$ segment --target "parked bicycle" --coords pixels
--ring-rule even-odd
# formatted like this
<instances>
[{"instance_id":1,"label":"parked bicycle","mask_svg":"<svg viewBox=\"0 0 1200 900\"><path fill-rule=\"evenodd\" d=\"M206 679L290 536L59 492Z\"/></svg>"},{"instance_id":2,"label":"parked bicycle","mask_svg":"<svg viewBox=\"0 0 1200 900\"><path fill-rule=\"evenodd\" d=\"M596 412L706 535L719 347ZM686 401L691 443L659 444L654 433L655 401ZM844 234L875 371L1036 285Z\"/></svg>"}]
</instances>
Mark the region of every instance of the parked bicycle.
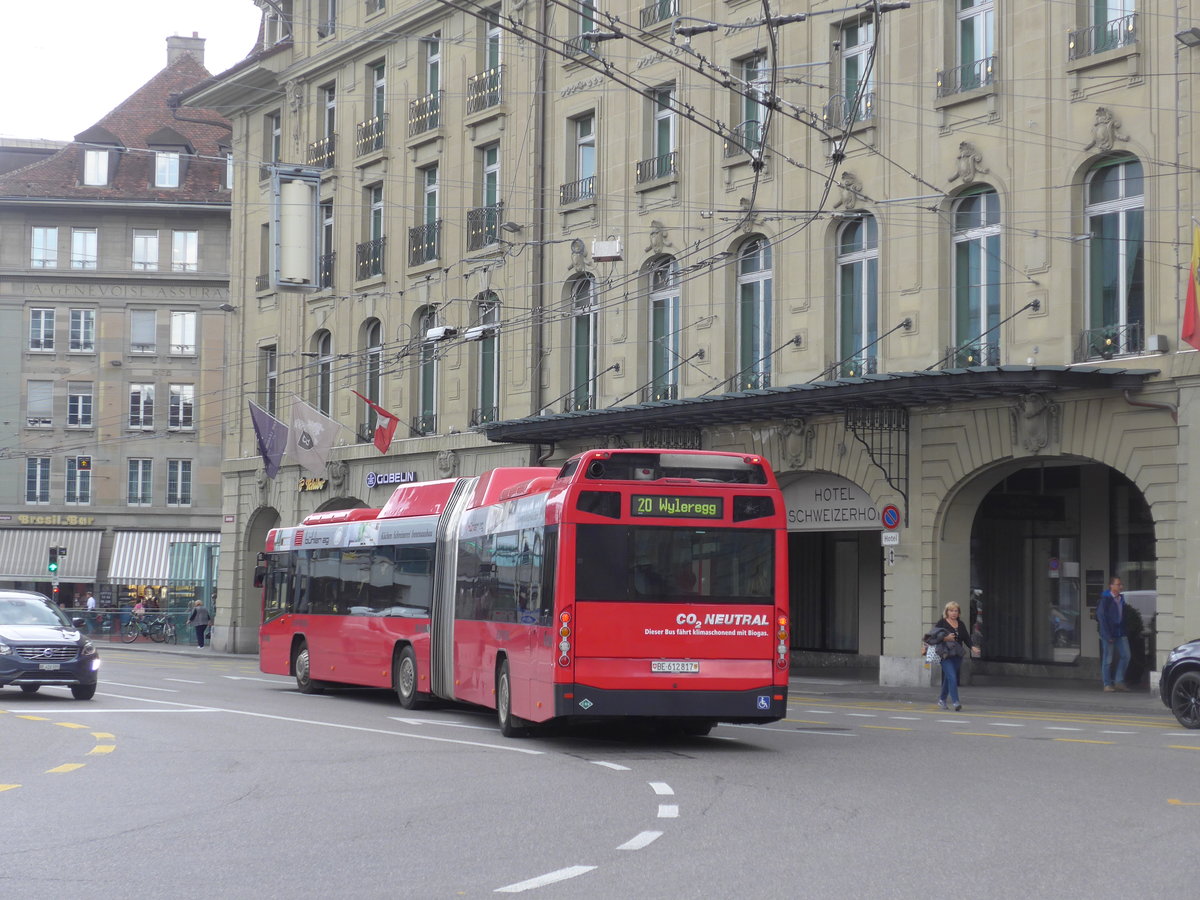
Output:
<instances>
[{"instance_id":1,"label":"parked bicycle","mask_svg":"<svg viewBox=\"0 0 1200 900\"><path fill-rule=\"evenodd\" d=\"M132 616L129 621L122 625L122 638L127 643L136 641L140 636L145 636L155 642L163 642L174 636L175 627L168 619L166 614L152 617L144 617Z\"/></svg>"}]
</instances>

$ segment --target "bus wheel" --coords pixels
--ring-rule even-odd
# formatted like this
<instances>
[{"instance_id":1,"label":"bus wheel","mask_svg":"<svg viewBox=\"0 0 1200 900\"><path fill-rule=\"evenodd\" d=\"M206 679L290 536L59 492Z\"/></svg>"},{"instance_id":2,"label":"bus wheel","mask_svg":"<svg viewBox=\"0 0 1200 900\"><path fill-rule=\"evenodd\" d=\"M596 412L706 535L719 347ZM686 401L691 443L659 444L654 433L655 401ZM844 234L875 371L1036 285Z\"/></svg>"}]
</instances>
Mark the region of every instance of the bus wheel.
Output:
<instances>
[{"instance_id":1,"label":"bus wheel","mask_svg":"<svg viewBox=\"0 0 1200 900\"><path fill-rule=\"evenodd\" d=\"M293 666L298 689L301 693L310 694L322 693L324 689L323 685L311 678L310 663L310 657L306 642L301 642L297 649L293 662Z\"/></svg>"},{"instance_id":2,"label":"bus wheel","mask_svg":"<svg viewBox=\"0 0 1200 900\"><path fill-rule=\"evenodd\" d=\"M417 690L418 679L416 658L414 652L410 646L405 646L396 656L393 663L393 686L402 707L406 709L418 709L424 705Z\"/></svg>"},{"instance_id":3,"label":"bus wheel","mask_svg":"<svg viewBox=\"0 0 1200 900\"><path fill-rule=\"evenodd\" d=\"M501 665L497 674L496 687L496 706L499 728L502 735L510 738L527 736L528 728L522 720L512 714L511 676L507 659Z\"/></svg>"}]
</instances>

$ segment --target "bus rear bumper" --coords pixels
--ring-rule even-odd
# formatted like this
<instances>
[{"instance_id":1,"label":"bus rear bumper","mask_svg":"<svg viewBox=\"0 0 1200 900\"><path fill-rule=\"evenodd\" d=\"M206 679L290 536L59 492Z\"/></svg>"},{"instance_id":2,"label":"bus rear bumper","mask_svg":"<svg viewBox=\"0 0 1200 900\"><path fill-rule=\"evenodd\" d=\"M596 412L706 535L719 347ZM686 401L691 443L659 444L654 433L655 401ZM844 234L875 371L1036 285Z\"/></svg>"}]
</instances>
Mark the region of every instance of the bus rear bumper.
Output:
<instances>
[{"instance_id":1,"label":"bus rear bumper","mask_svg":"<svg viewBox=\"0 0 1200 900\"><path fill-rule=\"evenodd\" d=\"M622 690L607 690L579 684L557 684L555 688L555 713L557 717L577 718L643 717L661 719L704 719L729 723L765 723L780 720L786 715L787 686L769 685L742 691Z\"/></svg>"}]
</instances>

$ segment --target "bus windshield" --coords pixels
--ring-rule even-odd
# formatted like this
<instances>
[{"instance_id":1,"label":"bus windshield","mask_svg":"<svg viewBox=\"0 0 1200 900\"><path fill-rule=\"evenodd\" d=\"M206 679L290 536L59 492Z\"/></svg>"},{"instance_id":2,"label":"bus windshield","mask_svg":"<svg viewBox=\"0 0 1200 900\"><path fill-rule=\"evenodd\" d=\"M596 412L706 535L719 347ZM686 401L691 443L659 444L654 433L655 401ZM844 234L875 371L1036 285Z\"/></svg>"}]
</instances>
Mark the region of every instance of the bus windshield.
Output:
<instances>
[{"instance_id":1,"label":"bus windshield","mask_svg":"<svg viewBox=\"0 0 1200 900\"><path fill-rule=\"evenodd\" d=\"M586 601L772 603L774 584L774 534L769 530L747 529L714 529L595 524L579 524L576 537L576 599Z\"/></svg>"}]
</instances>

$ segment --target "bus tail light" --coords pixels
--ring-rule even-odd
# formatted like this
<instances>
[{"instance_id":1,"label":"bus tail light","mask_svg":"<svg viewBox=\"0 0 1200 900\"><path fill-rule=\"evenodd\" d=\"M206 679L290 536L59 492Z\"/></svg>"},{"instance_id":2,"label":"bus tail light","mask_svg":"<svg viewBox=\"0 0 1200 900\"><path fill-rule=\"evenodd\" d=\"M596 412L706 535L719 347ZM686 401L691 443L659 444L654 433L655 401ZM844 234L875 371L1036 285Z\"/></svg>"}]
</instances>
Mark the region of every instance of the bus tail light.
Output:
<instances>
[{"instance_id":1,"label":"bus tail light","mask_svg":"<svg viewBox=\"0 0 1200 900\"><path fill-rule=\"evenodd\" d=\"M560 652L558 663L561 667L568 667L572 661L571 657L572 617L571 611L568 607L560 613L559 640L558 648Z\"/></svg>"},{"instance_id":2,"label":"bus tail light","mask_svg":"<svg viewBox=\"0 0 1200 900\"><path fill-rule=\"evenodd\" d=\"M783 615L779 615L777 622L777 654L776 665L779 670L787 669L789 664L787 617Z\"/></svg>"}]
</instances>

